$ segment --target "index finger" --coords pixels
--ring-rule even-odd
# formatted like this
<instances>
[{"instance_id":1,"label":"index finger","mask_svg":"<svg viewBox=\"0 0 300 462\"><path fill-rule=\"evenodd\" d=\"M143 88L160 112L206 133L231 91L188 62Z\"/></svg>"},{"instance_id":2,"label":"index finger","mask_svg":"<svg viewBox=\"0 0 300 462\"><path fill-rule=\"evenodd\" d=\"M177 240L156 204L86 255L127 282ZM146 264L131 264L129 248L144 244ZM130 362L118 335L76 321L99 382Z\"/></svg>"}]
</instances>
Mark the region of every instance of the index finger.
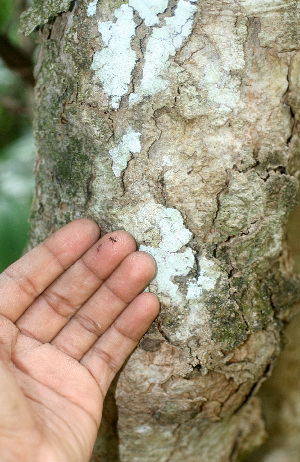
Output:
<instances>
[{"instance_id":1,"label":"index finger","mask_svg":"<svg viewBox=\"0 0 300 462\"><path fill-rule=\"evenodd\" d=\"M5 316L14 323L39 295L61 274L88 250L99 238L100 232L98 225L90 219L80 219L70 223L57 231L42 243L30 251L0 274L0 314Z\"/></svg>"}]
</instances>

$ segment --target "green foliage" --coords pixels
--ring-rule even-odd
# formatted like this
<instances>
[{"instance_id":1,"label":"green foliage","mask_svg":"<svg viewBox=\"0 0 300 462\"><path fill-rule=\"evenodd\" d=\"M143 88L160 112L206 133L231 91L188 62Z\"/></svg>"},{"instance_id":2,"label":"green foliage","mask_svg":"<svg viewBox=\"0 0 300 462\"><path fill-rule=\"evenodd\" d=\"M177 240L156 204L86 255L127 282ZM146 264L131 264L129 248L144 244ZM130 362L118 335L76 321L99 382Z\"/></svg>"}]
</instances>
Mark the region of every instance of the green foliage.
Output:
<instances>
[{"instance_id":1,"label":"green foliage","mask_svg":"<svg viewBox=\"0 0 300 462\"><path fill-rule=\"evenodd\" d=\"M28 231L29 227L28 222L29 207L25 206L10 198L6 198L3 202L1 200L0 209L1 220L0 231L0 240L1 244L0 251L0 273L8 266L20 257L28 239Z\"/></svg>"},{"instance_id":2,"label":"green foliage","mask_svg":"<svg viewBox=\"0 0 300 462\"><path fill-rule=\"evenodd\" d=\"M32 171L34 147L32 132L28 131L16 141L12 143L2 151L2 157L0 161L0 265L0 271L3 271L7 266L20 257L21 253L27 242L29 227L28 219L30 208L33 186L33 178Z\"/></svg>"},{"instance_id":3,"label":"green foliage","mask_svg":"<svg viewBox=\"0 0 300 462\"><path fill-rule=\"evenodd\" d=\"M0 33L8 35L11 41L16 44L20 44L22 38L18 34L19 22L21 2L19 2L16 0L0 0Z\"/></svg>"},{"instance_id":4,"label":"green foliage","mask_svg":"<svg viewBox=\"0 0 300 462\"><path fill-rule=\"evenodd\" d=\"M28 219L33 187L33 178L32 171L34 147L31 125L30 104L32 89L24 83L21 77L7 68L0 58L0 272L20 256L27 242L29 227ZM14 0L0 0L0 34L15 46L25 50L25 53L30 54L34 48L33 41L18 35L19 22L21 3Z\"/></svg>"},{"instance_id":5,"label":"green foliage","mask_svg":"<svg viewBox=\"0 0 300 462\"><path fill-rule=\"evenodd\" d=\"M9 143L15 140L20 136L21 136L25 129L31 126L31 117L26 112L26 88L20 77L5 67L0 58L0 93L1 97L0 104L0 156L1 158L3 148ZM20 105L14 111L10 110L9 105L13 106ZM7 106L3 103L7 101Z\"/></svg>"},{"instance_id":6,"label":"green foliage","mask_svg":"<svg viewBox=\"0 0 300 462\"><path fill-rule=\"evenodd\" d=\"M1 28L6 25L11 18L14 13L15 9L15 2L13 2L10 0L1 0L0 5L0 28Z\"/></svg>"}]
</instances>

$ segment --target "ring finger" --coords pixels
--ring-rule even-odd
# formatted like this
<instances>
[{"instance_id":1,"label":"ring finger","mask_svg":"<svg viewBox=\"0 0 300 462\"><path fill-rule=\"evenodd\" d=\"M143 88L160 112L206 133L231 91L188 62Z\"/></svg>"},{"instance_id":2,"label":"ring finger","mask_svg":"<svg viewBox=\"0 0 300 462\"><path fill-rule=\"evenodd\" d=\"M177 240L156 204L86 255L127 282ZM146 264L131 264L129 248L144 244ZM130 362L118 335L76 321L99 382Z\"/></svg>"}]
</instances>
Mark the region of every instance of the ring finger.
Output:
<instances>
[{"instance_id":1,"label":"ring finger","mask_svg":"<svg viewBox=\"0 0 300 462\"><path fill-rule=\"evenodd\" d=\"M149 254L142 252L134 252L126 258L114 272L101 286L98 290L87 302L73 317L69 322L58 334L51 342L70 356L78 360L89 350L94 343L111 325L120 314L138 295L146 286L154 276L155 272L155 263L153 259Z\"/></svg>"}]
</instances>

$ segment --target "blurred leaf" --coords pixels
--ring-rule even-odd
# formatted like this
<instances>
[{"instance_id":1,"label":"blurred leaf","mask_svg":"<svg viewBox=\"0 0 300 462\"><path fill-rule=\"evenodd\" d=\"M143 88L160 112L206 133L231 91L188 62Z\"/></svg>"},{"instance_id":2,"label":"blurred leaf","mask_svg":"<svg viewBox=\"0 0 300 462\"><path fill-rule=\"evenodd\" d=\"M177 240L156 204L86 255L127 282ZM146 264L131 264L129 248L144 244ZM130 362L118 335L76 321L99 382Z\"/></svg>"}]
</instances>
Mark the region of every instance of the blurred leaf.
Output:
<instances>
[{"instance_id":1,"label":"blurred leaf","mask_svg":"<svg viewBox=\"0 0 300 462\"><path fill-rule=\"evenodd\" d=\"M28 220L33 188L33 176L32 171L34 151L34 144L31 126L31 113L32 91L30 85L26 85L20 76L8 69L0 58L0 272L19 257L27 242L29 226ZM21 13L29 2L25 0L0 0L0 34L8 43L28 56L32 56L34 48L34 38L26 38L17 34ZM12 58L10 48L2 46L3 57Z\"/></svg>"},{"instance_id":2,"label":"blurred leaf","mask_svg":"<svg viewBox=\"0 0 300 462\"><path fill-rule=\"evenodd\" d=\"M28 131L23 136L3 150L2 157L3 161L0 161L0 272L4 269L21 255L23 249L27 243L29 226L28 219L30 209L33 187L33 176L32 172L34 152L34 142L32 132Z\"/></svg>"},{"instance_id":3,"label":"blurred leaf","mask_svg":"<svg viewBox=\"0 0 300 462\"><path fill-rule=\"evenodd\" d=\"M7 68L0 58L0 159L3 154L2 149L5 145L17 139L24 131L24 129L31 127L31 118L25 111L29 112L28 105L25 100L29 98L29 89L25 87L24 83L21 78ZM10 103L5 106L5 102Z\"/></svg>"},{"instance_id":4,"label":"blurred leaf","mask_svg":"<svg viewBox=\"0 0 300 462\"><path fill-rule=\"evenodd\" d=\"M5 27L8 23L15 13L16 9L16 1L10 0L1 0L0 5L0 27L1 29Z\"/></svg>"},{"instance_id":5,"label":"blurred leaf","mask_svg":"<svg viewBox=\"0 0 300 462\"><path fill-rule=\"evenodd\" d=\"M11 89L15 86L17 82L20 83L20 80L17 75L8 69L3 62L1 58L0 59L0 89L1 93L9 91L9 89Z\"/></svg>"},{"instance_id":6,"label":"blurred leaf","mask_svg":"<svg viewBox=\"0 0 300 462\"><path fill-rule=\"evenodd\" d=\"M28 240L29 227L28 218L30 206L25 207L16 201L6 198L3 202L1 199L0 208L0 252L0 273L8 266L19 258Z\"/></svg>"}]
</instances>

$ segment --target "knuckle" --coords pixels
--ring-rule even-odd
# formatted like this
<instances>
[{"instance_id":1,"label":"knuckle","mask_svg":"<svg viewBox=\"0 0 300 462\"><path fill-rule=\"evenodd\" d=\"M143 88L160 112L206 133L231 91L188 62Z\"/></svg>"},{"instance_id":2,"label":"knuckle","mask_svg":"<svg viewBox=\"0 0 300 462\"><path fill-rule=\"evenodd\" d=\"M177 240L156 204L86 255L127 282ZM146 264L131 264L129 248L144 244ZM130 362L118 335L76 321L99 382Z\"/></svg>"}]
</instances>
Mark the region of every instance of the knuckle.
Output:
<instances>
[{"instance_id":1,"label":"knuckle","mask_svg":"<svg viewBox=\"0 0 300 462\"><path fill-rule=\"evenodd\" d=\"M51 309L61 316L68 319L73 316L77 309L77 307L73 306L62 294L56 293L54 289L48 288L42 295L42 296Z\"/></svg>"}]
</instances>

